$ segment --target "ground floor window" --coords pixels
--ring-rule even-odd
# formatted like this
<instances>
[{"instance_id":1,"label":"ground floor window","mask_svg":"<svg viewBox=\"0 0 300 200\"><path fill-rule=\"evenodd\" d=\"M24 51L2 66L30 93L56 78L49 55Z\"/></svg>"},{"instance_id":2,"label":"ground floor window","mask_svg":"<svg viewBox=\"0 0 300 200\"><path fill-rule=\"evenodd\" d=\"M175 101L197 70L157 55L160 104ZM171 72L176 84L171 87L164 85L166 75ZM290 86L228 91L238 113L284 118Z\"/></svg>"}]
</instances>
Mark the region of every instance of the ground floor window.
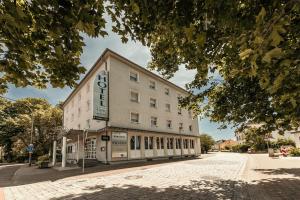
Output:
<instances>
[{"instance_id":1,"label":"ground floor window","mask_svg":"<svg viewBox=\"0 0 300 200\"><path fill-rule=\"evenodd\" d=\"M85 144L85 157L91 159L95 159L96 157L96 138L87 138Z\"/></svg>"},{"instance_id":2,"label":"ground floor window","mask_svg":"<svg viewBox=\"0 0 300 200\"><path fill-rule=\"evenodd\" d=\"M130 149L133 150L140 150L140 145L141 147L140 143L141 145L141 136L131 136L130 143Z\"/></svg>"},{"instance_id":3,"label":"ground floor window","mask_svg":"<svg viewBox=\"0 0 300 200\"><path fill-rule=\"evenodd\" d=\"M159 149L160 149L160 138L158 136L156 139L156 148Z\"/></svg>"},{"instance_id":4,"label":"ground floor window","mask_svg":"<svg viewBox=\"0 0 300 200\"><path fill-rule=\"evenodd\" d=\"M161 149L164 149L164 138L162 138L164 137L160 138L161 145Z\"/></svg>"},{"instance_id":5,"label":"ground floor window","mask_svg":"<svg viewBox=\"0 0 300 200\"><path fill-rule=\"evenodd\" d=\"M190 141L190 148L193 149L194 149L194 140L192 138Z\"/></svg>"},{"instance_id":6,"label":"ground floor window","mask_svg":"<svg viewBox=\"0 0 300 200\"><path fill-rule=\"evenodd\" d=\"M68 146L67 147L67 153L72 153L73 151L73 147L74 146L70 145Z\"/></svg>"},{"instance_id":7,"label":"ground floor window","mask_svg":"<svg viewBox=\"0 0 300 200\"><path fill-rule=\"evenodd\" d=\"M188 139L184 139L183 141L183 145L184 149L188 149Z\"/></svg>"},{"instance_id":8,"label":"ground floor window","mask_svg":"<svg viewBox=\"0 0 300 200\"><path fill-rule=\"evenodd\" d=\"M144 137L145 150L146 149L153 149L153 137L146 137L148 136Z\"/></svg>"},{"instance_id":9,"label":"ground floor window","mask_svg":"<svg viewBox=\"0 0 300 200\"><path fill-rule=\"evenodd\" d=\"M177 138L175 139L176 143L176 149L181 149L181 139Z\"/></svg>"}]
</instances>

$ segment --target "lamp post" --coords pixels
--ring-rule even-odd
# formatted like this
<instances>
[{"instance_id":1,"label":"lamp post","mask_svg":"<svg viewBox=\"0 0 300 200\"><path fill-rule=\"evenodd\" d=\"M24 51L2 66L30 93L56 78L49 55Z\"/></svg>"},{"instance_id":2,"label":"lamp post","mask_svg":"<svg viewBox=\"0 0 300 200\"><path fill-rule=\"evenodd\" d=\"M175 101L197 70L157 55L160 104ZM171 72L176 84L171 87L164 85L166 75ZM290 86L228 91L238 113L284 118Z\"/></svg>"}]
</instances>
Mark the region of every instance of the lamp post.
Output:
<instances>
[{"instance_id":1,"label":"lamp post","mask_svg":"<svg viewBox=\"0 0 300 200\"><path fill-rule=\"evenodd\" d=\"M30 146L34 147L33 146L33 137L34 121L33 110L28 106L25 104L24 103L25 107L27 107L31 113L31 124L30 139ZM32 159L32 151L29 151L29 166L31 166L32 161L31 157ZM1 98L11 101L17 102L17 100L9 98L2 96L0 96L0 98Z\"/></svg>"}]
</instances>

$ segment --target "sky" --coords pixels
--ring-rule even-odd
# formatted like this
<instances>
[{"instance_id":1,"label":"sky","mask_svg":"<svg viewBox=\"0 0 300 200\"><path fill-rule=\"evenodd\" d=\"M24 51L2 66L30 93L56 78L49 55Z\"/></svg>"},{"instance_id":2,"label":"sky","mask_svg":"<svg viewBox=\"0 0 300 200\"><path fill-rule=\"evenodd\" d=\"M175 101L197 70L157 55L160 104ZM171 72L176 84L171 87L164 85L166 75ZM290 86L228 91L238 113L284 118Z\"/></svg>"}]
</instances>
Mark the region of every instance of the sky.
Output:
<instances>
[{"instance_id":1,"label":"sky","mask_svg":"<svg viewBox=\"0 0 300 200\"><path fill-rule=\"evenodd\" d=\"M135 42L130 40L126 43L122 43L118 35L108 30L109 36L102 38L91 38L84 35L84 41L86 46L84 48L83 53L81 56L81 61L82 65L86 67L86 72L90 69L105 49L108 48L116 52L141 66L146 67L148 62L151 60L150 50L139 42ZM12 85L10 85L7 94L4 96L14 99L30 97L34 97L43 98L47 99L51 104L56 104L61 101L64 101L71 92L73 90L68 87L62 88L54 88L50 87L42 90L31 87L21 88L16 88ZM215 123L211 123L208 119L199 120L199 133L206 133L212 136L215 140L224 139L229 139L234 138L234 130L229 128L222 130L218 129L219 125ZM175 75L170 81L184 88L185 84L193 80L195 73L196 72L192 70L188 71L183 68L185 67L180 67L179 71Z\"/></svg>"}]
</instances>

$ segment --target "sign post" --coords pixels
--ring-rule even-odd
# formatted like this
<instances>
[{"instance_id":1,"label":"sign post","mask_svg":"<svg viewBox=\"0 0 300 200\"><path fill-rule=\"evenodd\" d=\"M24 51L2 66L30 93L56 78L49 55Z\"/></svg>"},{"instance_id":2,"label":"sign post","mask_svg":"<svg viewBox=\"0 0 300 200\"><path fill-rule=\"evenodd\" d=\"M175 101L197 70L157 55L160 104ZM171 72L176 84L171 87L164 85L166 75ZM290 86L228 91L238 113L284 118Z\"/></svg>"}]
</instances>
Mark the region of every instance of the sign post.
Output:
<instances>
[{"instance_id":1,"label":"sign post","mask_svg":"<svg viewBox=\"0 0 300 200\"><path fill-rule=\"evenodd\" d=\"M33 144L29 144L27 148L27 150L29 154L29 166L31 166L32 160L32 154L34 150L34 145Z\"/></svg>"}]
</instances>

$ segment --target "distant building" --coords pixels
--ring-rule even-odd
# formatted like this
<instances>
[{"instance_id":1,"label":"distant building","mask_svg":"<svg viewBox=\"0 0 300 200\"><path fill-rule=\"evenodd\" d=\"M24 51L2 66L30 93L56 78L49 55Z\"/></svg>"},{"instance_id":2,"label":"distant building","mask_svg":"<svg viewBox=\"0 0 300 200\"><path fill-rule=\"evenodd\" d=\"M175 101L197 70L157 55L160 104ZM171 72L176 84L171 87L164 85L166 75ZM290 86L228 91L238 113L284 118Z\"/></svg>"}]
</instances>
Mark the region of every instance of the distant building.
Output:
<instances>
[{"instance_id":1,"label":"distant building","mask_svg":"<svg viewBox=\"0 0 300 200\"><path fill-rule=\"evenodd\" d=\"M279 134L278 131L273 131L271 134L271 138L270 136L269 141L275 142L279 139L284 139L291 140L295 142L297 148L300 148L300 129L296 130L298 131L286 131L283 136ZM246 140L245 139L245 134L242 132L240 132L236 131L235 134L236 139L239 145L240 144L245 144ZM260 126L256 124L254 125L249 125L253 127L258 127Z\"/></svg>"},{"instance_id":2,"label":"distant building","mask_svg":"<svg viewBox=\"0 0 300 200\"><path fill-rule=\"evenodd\" d=\"M238 144L238 142L230 139L231 140L221 140L217 141L213 147L214 150L222 151L224 150L228 150L228 148L230 149L234 146Z\"/></svg>"}]
</instances>

